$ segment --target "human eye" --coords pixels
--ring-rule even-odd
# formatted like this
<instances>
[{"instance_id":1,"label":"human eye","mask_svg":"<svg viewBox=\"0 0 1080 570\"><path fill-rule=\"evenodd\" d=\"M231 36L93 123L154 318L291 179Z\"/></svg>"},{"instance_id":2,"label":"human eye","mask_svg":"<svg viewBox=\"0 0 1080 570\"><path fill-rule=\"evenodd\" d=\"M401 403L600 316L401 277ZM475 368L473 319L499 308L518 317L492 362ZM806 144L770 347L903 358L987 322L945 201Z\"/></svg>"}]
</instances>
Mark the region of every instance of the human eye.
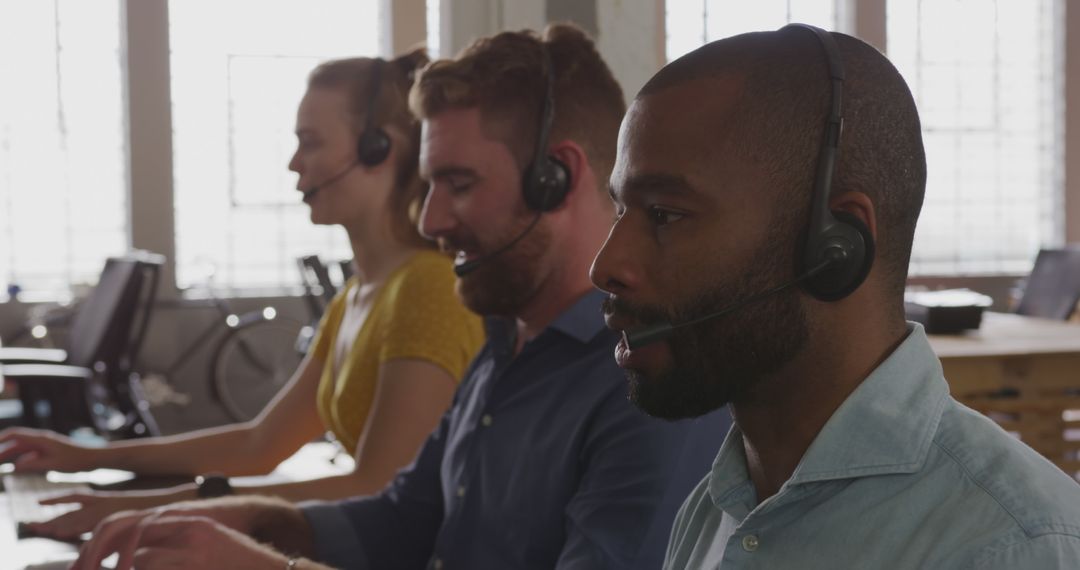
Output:
<instances>
[{"instance_id":1,"label":"human eye","mask_svg":"<svg viewBox=\"0 0 1080 570\"><path fill-rule=\"evenodd\" d=\"M471 181L455 181L447 183L452 194L462 194L466 192L471 189L472 185Z\"/></svg>"},{"instance_id":2,"label":"human eye","mask_svg":"<svg viewBox=\"0 0 1080 570\"><path fill-rule=\"evenodd\" d=\"M299 150L306 152L311 151L316 149L320 146L320 142L317 138L309 136L302 136L298 138L298 146Z\"/></svg>"},{"instance_id":3,"label":"human eye","mask_svg":"<svg viewBox=\"0 0 1080 570\"><path fill-rule=\"evenodd\" d=\"M429 194L437 190L444 192L451 196L460 196L468 192L472 186L472 181L441 176L438 176L429 182L428 189Z\"/></svg>"},{"instance_id":4,"label":"human eye","mask_svg":"<svg viewBox=\"0 0 1080 570\"><path fill-rule=\"evenodd\" d=\"M447 188L451 194L458 195L463 194L471 190L475 183L475 178L471 176L463 176L453 175L453 176L444 176L441 181Z\"/></svg>"},{"instance_id":5,"label":"human eye","mask_svg":"<svg viewBox=\"0 0 1080 570\"><path fill-rule=\"evenodd\" d=\"M647 215L650 222L657 227L662 227L677 222L683 218L684 214L665 208L654 205L647 208Z\"/></svg>"}]
</instances>

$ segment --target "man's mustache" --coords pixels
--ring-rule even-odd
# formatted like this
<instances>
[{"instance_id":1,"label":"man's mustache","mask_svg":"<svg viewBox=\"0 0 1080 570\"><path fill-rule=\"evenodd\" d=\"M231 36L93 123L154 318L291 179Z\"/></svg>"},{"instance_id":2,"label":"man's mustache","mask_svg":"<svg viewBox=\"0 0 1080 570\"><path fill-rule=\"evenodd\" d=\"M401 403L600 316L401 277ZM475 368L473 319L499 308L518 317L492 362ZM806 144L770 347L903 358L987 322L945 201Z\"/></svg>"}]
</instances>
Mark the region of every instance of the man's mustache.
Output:
<instances>
[{"instance_id":1,"label":"man's mustache","mask_svg":"<svg viewBox=\"0 0 1080 570\"><path fill-rule=\"evenodd\" d=\"M668 310L655 305L635 304L610 294L602 301L601 310L606 315L616 315L621 319L633 320L638 326L646 326L660 322L669 322L672 318Z\"/></svg>"}]
</instances>

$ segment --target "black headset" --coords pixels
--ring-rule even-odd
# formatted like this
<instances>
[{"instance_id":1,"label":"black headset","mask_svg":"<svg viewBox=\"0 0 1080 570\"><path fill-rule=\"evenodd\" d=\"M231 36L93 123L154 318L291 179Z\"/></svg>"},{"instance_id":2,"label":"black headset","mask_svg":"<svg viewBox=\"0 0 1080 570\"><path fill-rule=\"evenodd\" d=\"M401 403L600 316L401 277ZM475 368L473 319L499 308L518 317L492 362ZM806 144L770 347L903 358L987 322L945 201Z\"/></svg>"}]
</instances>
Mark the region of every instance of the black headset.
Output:
<instances>
[{"instance_id":1,"label":"black headset","mask_svg":"<svg viewBox=\"0 0 1080 570\"><path fill-rule=\"evenodd\" d=\"M358 139L357 148L357 162L367 167L374 167L386 160L391 148L391 140L384 130L375 126L376 106L381 85L381 76L383 71L384 61L380 58L374 58L370 81L371 85L368 96L367 102L364 128Z\"/></svg>"},{"instance_id":2,"label":"black headset","mask_svg":"<svg viewBox=\"0 0 1080 570\"><path fill-rule=\"evenodd\" d=\"M790 24L784 28L802 28L812 31L823 46L827 58L831 83L831 100L815 172L811 209L805 244L796 264L796 278L745 298L721 309L677 323L661 321L624 334L628 345L632 350L669 337L678 329L728 315L746 306L786 290L797 283L810 295L822 301L836 301L849 295L857 289L869 273L874 257L874 242L868 228L856 217L846 212L829 210L830 191L838 146L843 124L841 108L844 74L838 48L833 37L822 29L803 24Z\"/></svg>"},{"instance_id":3,"label":"black headset","mask_svg":"<svg viewBox=\"0 0 1080 570\"><path fill-rule=\"evenodd\" d=\"M548 154L547 149L554 116L554 70L551 56L545 44L541 43L545 81L545 92L540 120L539 130L533 159L523 172L522 188L525 201L530 209L537 212L545 212L553 210L563 202L570 189L570 181L569 170L565 164Z\"/></svg>"},{"instance_id":4,"label":"black headset","mask_svg":"<svg viewBox=\"0 0 1080 570\"><path fill-rule=\"evenodd\" d=\"M811 273L800 285L808 294L822 301L836 301L849 295L860 286L868 274L873 263L875 246L872 235L866 225L854 215L841 211L830 211L829 206L832 181L839 142L843 128L842 107L842 91L845 76L838 46L831 34L819 28L804 24L790 24L784 28L799 28L811 31L822 46L827 60L831 85L831 98L824 131L824 139L818 155L808 229L801 257L798 261L797 274ZM812 270L825 264L821 270Z\"/></svg>"}]
</instances>

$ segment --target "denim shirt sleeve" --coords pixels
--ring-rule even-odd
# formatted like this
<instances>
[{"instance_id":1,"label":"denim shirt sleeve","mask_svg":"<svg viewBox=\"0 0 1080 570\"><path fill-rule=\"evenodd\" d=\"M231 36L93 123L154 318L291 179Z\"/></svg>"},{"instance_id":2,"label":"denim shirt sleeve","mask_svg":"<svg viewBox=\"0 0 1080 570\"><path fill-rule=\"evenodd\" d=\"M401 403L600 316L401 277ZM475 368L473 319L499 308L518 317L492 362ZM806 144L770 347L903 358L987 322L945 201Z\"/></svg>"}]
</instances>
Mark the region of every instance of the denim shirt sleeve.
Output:
<instances>
[{"instance_id":1,"label":"denim shirt sleeve","mask_svg":"<svg viewBox=\"0 0 1080 570\"><path fill-rule=\"evenodd\" d=\"M566 508L566 540L558 561L558 570L660 568L672 521L690 487L674 484L690 423L682 422L668 423L649 418L627 402L624 385L619 385L602 404L592 427L582 458L584 472L579 487ZM691 477L698 480L705 472L706 464L702 463Z\"/></svg>"},{"instance_id":2,"label":"denim shirt sleeve","mask_svg":"<svg viewBox=\"0 0 1080 570\"><path fill-rule=\"evenodd\" d=\"M440 480L440 469L449 422L445 414L439 427L430 435L412 464L401 471L385 490L374 496L349 499L333 503L309 503L302 506L302 511L311 526L318 561L339 568L365 570L369 568L389 569L423 568L430 557L443 516L443 501Z\"/></svg>"}]
</instances>

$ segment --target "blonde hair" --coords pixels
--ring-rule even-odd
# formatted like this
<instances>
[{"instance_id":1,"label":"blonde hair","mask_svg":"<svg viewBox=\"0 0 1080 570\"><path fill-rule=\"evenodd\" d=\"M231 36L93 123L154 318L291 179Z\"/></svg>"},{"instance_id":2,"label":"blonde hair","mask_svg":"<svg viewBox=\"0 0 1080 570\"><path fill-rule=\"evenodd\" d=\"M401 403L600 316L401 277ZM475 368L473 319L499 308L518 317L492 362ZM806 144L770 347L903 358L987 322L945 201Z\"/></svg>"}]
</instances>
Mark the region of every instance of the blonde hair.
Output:
<instances>
[{"instance_id":1,"label":"blonde hair","mask_svg":"<svg viewBox=\"0 0 1080 570\"><path fill-rule=\"evenodd\" d=\"M419 121L409 111L407 98L418 70L430 61L425 50L422 46L383 63L377 92L374 96L375 116L371 119L372 126L400 133L403 137L404 148L399 149L394 189L389 200L390 228L394 237L406 245L434 247L433 243L420 235L417 230L418 215L428 187L419 177L418 170L420 135ZM369 110L367 106L371 98L371 79L376 60L369 58L349 58L324 62L315 68L308 77L308 88L342 89L346 92L352 129L358 139L364 128Z\"/></svg>"}]
</instances>

